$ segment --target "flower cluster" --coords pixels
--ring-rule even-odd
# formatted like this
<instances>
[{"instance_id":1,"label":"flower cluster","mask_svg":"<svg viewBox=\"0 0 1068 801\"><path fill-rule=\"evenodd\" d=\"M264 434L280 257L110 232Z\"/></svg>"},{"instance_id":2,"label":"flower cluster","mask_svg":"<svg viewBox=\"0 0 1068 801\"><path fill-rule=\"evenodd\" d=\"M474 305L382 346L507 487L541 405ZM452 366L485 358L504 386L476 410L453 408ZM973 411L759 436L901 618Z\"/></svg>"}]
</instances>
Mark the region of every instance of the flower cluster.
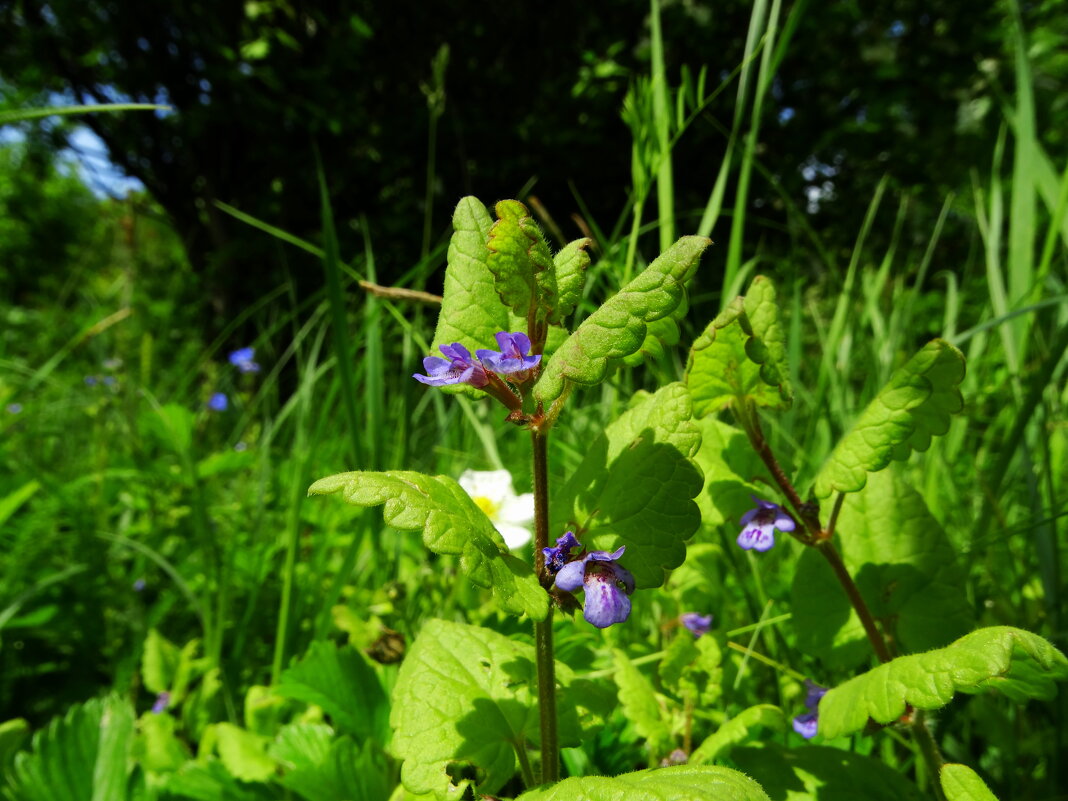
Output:
<instances>
[{"instance_id":1,"label":"flower cluster","mask_svg":"<svg viewBox=\"0 0 1068 801\"><path fill-rule=\"evenodd\" d=\"M256 373L260 371L260 365L253 360L255 355L255 348L250 346L237 349L229 354L229 362L236 367L243 373Z\"/></svg>"},{"instance_id":2,"label":"flower cluster","mask_svg":"<svg viewBox=\"0 0 1068 801\"><path fill-rule=\"evenodd\" d=\"M781 507L775 503L752 496L758 507L745 513L740 521L743 528L737 539L737 544L744 549L753 549L760 552L768 551L775 543L774 531L789 532L795 530L796 524L792 517Z\"/></svg>"},{"instance_id":3,"label":"flower cluster","mask_svg":"<svg viewBox=\"0 0 1068 801\"><path fill-rule=\"evenodd\" d=\"M792 725L794 730L806 739L811 739L817 734L818 724L818 706L822 698L828 690L806 678L806 695L804 703L808 711L793 718Z\"/></svg>"},{"instance_id":4,"label":"flower cluster","mask_svg":"<svg viewBox=\"0 0 1068 801\"><path fill-rule=\"evenodd\" d=\"M611 553L604 551L583 552L578 556L570 554L573 548L582 547L571 531L557 539L555 548L544 548L546 569L555 575L555 587L568 592L584 590L585 598L583 615L586 621L601 629L627 620L631 609L630 595L635 591L635 581L633 575L617 563L625 551L625 545Z\"/></svg>"},{"instance_id":5,"label":"flower cluster","mask_svg":"<svg viewBox=\"0 0 1068 801\"><path fill-rule=\"evenodd\" d=\"M495 335L500 351L480 349L473 358L468 349L459 343L438 346L445 358L434 356L424 358L423 365L427 375L413 374L413 378L427 385L440 386L465 383L478 388L484 388L490 381L490 374L507 376L511 380L520 382L529 377L530 373L540 363L541 355L527 355L532 345L527 335L520 332L511 333L500 332Z\"/></svg>"}]
</instances>

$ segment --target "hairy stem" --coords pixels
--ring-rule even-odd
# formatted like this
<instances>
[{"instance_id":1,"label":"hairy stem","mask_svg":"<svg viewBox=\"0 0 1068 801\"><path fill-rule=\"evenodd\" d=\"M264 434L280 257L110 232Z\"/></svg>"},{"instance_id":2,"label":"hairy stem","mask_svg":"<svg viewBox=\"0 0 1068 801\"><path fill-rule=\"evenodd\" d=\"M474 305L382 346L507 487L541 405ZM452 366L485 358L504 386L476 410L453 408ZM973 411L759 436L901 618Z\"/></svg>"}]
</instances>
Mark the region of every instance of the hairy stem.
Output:
<instances>
[{"instance_id":1,"label":"hairy stem","mask_svg":"<svg viewBox=\"0 0 1068 801\"><path fill-rule=\"evenodd\" d=\"M924 710L916 710L912 722L912 734L927 767L931 786L938 801L946 801L940 782L940 770L945 761L926 724Z\"/></svg>"},{"instance_id":2,"label":"hairy stem","mask_svg":"<svg viewBox=\"0 0 1068 801\"><path fill-rule=\"evenodd\" d=\"M553 611L551 607L545 620L534 624L539 709L540 715L540 738L542 763L541 783L553 783L559 780L559 752L557 726L556 689L552 629ZM549 546L548 487L548 468L547 435L544 431L532 430L534 502L535 506L534 551L536 572L540 577L544 570L545 556L542 549Z\"/></svg>"},{"instance_id":3,"label":"hairy stem","mask_svg":"<svg viewBox=\"0 0 1068 801\"><path fill-rule=\"evenodd\" d=\"M889 662L892 658L887 644L883 636L877 627L874 619L858 588L833 543L829 540L824 540L815 546L828 562L846 593L849 600L861 621L870 642L881 663Z\"/></svg>"}]
</instances>

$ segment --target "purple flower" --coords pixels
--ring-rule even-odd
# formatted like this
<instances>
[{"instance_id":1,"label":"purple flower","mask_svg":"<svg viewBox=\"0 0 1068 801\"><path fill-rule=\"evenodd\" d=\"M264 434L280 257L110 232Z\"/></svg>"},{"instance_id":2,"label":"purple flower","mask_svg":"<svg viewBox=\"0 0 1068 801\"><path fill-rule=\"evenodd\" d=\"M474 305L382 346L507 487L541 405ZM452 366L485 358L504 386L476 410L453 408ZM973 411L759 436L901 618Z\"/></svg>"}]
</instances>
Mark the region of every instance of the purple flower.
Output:
<instances>
[{"instance_id":1,"label":"purple flower","mask_svg":"<svg viewBox=\"0 0 1068 801\"><path fill-rule=\"evenodd\" d=\"M132 587L135 592L141 592L146 588L146 583L144 578L139 578L133 583Z\"/></svg>"},{"instance_id":2,"label":"purple flower","mask_svg":"<svg viewBox=\"0 0 1068 801\"><path fill-rule=\"evenodd\" d=\"M164 691L157 695L155 702L150 711L155 714L160 714L166 710L170 702L170 692Z\"/></svg>"},{"instance_id":3,"label":"purple flower","mask_svg":"<svg viewBox=\"0 0 1068 801\"><path fill-rule=\"evenodd\" d=\"M710 630L713 618L712 615L703 616L695 612L689 612L681 615L679 619L681 624L691 632L695 638L699 637L706 633Z\"/></svg>"},{"instance_id":4,"label":"purple flower","mask_svg":"<svg viewBox=\"0 0 1068 801\"><path fill-rule=\"evenodd\" d=\"M101 379L103 384L110 387L115 386L118 380L113 376L109 375L105 376Z\"/></svg>"},{"instance_id":5,"label":"purple flower","mask_svg":"<svg viewBox=\"0 0 1068 801\"><path fill-rule=\"evenodd\" d=\"M568 531L561 537L557 538L555 547L547 547L542 549L545 556L545 568L552 574L557 574L567 563L572 549L581 546L572 531Z\"/></svg>"},{"instance_id":6,"label":"purple flower","mask_svg":"<svg viewBox=\"0 0 1068 801\"><path fill-rule=\"evenodd\" d=\"M423 365L428 375L413 374L413 378L422 383L432 386L439 386L466 383L478 388L484 387L488 383L489 379L481 363L473 359L469 351L459 343L448 345L442 345L438 347L446 358L430 356L424 358Z\"/></svg>"},{"instance_id":7,"label":"purple flower","mask_svg":"<svg viewBox=\"0 0 1068 801\"><path fill-rule=\"evenodd\" d=\"M540 355L526 356L531 347L531 343L527 335L520 332L511 333L499 332L495 337L501 352L489 350L477 350L476 354L486 369L499 374L506 375L523 374L516 377L521 379L526 377L526 372L537 366L541 359Z\"/></svg>"},{"instance_id":8,"label":"purple flower","mask_svg":"<svg viewBox=\"0 0 1068 801\"><path fill-rule=\"evenodd\" d=\"M822 698L828 690L808 679L804 679L807 689L804 703L808 711L793 718L792 725L796 732L806 739L811 739L817 734L818 724L818 706Z\"/></svg>"},{"instance_id":9,"label":"purple flower","mask_svg":"<svg viewBox=\"0 0 1068 801\"><path fill-rule=\"evenodd\" d=\"M91 387L96 386L98 382L98 377L90 375L84 377L84 381L85 385Z\"/></svg>"},{"instance_id":10,"label":"purple flower","mask_svg":"<svg viewBox=\"0 0 1068 801\"><path fill-rule=\"evenodd\" d=\"M221 392L217 392L212 394L206 405L209 410L217 412L222 412L227 410L228 406L228 398L226 394Z\"/></svg>"},{"instance_id":11,"label":"purple flower","mask_svg":"<svg viewBox=\"0 0 1068 801\"><path fill-rule=\"evenodd\" d=\"M596 551L588 553L580 559L565 564L556 575L555 585L562 590L572 592L582 588L585 592L584 617L586 621L601 629L626 620L631 610L629 595L633 593L635 584L632 574L616 562L624 553L625 545L614 552Z\"/></svg>"},{"instance_id":12,"label":"purple flower","mask_svg":"<svg viewBox=\"0 0 1068 801\"><path fill-rule=\"evenodd\" d=\"M6 408L7 413L14 415L20 414L23 410L23 407L21 403L14 402L7 405Z\"/></svg>"},{"instance_id":13,"label":"purple flower","mask_svg":"<svg viewBox=\"0 0 1068 801\"><path fill-rule=\"evenodd\" d=\"M233 365L242 373L255 373L260 371L260 365L253 361L255 353L255 348L250 346L238 349L229 354L229 361Z\"/></svg>"},{"instance_id":14,"label":"purple flower","mask_svg":"<svg viewBox=\"0 0 1068 801\"><path fill-rule=\"evenodd\" d=\"M752 496L758 507L745 513L740 520L743 529L737 539L738 545L744 549L754 549L761 552L769 550L774 544L774 530L789 532L795 530L795 523L791 516L775 503Z\"/></svg>"}]
</instances>

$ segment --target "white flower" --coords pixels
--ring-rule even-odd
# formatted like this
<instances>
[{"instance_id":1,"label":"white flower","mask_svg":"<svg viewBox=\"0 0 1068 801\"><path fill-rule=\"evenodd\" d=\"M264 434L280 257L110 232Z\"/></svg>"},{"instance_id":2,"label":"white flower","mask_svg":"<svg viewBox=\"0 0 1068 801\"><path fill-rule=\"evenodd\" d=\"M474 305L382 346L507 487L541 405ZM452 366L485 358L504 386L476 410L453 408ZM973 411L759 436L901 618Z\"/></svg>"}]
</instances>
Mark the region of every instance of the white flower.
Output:
<instances>
[{"instance_id":1,"label":"white flower","mask_svg":"<svg viewBox=\"0 0 1068 801\"><path fill-rule=\"evenodd\" d=\"M530 542L532 535L529 525L533 522L534 514L533 494L529 493L517 496L513 490L511 474L506 470L488 471L467 470L460 476L458 483L484 512L499 532L511 550Z\"/></svg>"}]
</instances>

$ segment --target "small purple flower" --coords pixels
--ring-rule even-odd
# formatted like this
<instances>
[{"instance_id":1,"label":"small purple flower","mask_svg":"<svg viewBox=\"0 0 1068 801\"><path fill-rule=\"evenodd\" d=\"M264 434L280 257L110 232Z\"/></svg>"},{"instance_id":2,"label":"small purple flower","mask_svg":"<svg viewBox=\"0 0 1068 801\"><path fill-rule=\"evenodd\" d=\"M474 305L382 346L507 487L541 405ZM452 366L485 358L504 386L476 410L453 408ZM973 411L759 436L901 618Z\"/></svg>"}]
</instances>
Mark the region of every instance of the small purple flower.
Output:
<instances>
[{"instance_id":1,"label":"small purple flower","mask_svg":"<svg viewBox=\"0 0 1068 801\"><path fill-rule=\"evenodd\" d=\"M84 377L84 381L85 385L91 387L96 386L98 382L98 377L90 375Z\"/></svg>"},{"instance_id":2,"label":"small purple flower","mask_svg":"<svg viewBox=\"0 0 1068 801\"><path fill-rule=\"evenodd\" d=\"M23 407L21 403L14 402L6 405L6 410L8 414L16 415L21 413L23 411Z\"/></svg>"},{"instance_id":3,"label":"small purple flower","mask_svg":"<svg viewBox=\"0 0 1068 801\"><path fill-rule=\"evenodd\" d=\"M109 375L105 376L101 379L104 385L111 387L116 386L117 380L113 375Z\"/></svg>"},{"instance_id":4,"label":"small purple flower","mask_svg":"<svg viewBox=\"0 0 1068 801\"><path fill-rule=\"evenodd\" d=\"M254 361L255 348L250 346L235 350L229 354L229 361L233 365L242 373L255 373L260 371L260 365Z\"/></svg>"},{"instance_id":5,"label":"small purple flower","mask_svg":"<svg viewBox=\"0 0 1068 801\"><path fill-rule=\"evenodd\" d=\"M572 592L581 589L585 590L584 617L586 621L601 629L626 620L631 610L631 602L628 596L634 592L635 584L632 574L616 562L626 550L624 545L614 552L596 551L588 553L580 559L565 564L556 575L555 585L562 590Z\"/></svg>"},{"instance_id":6,"label":"small purple flower","mask_svg":"<svg viewBox=\"0 0 1068 801\"><path fill-rule=\"evenodd\" d=\"M511 333L500 332L495 335L500 351L484 350L477 350L476 354L487 370L504 375L516 375L518 379L526 378L526 372L537 366L541 359L540 355L526 355L531 347L531 343L527 335L520 332Z\"/></svg>"},{"instance_id":7,"label":"small purple flower","mask_svg":"<svg viewBox=\"0 0 1068 801\"><path fill-rule=\"evenodd\" d=\"M438 347L446 358L428 356L423 359L423 365L428 375L413 374L413 378L427 385L438 386L466 383L478 388L484 387L490 381L481 363L473 359L469 351L459 343L448 345L442 345Z\"/></svg>"},{"instance_id":8,"label":"small purple flower","mask_svg":"<svg viewBox=\"0 0 1068 801\"><path fill-rule=\"evenodd\" d=\"M212 394L206 405L209 410L217 412L225 412L228 408L228 398L226 394L221 392L217 392Z\"/></svg>"},{"instance_id":9,"label":"small purple flower","mask_svg":"<svg viewBox=\"0 0 1068 801\"><path fill-rule=\"evenodd\" d=\"M689 612L681 615L679 619L680 623L692 633L696 639L706 633L710 630L713 618L713 615L701 615L695 612Z\"/></svg>"},{"instance_id":10,"label":"small purple flower","mask_svg":"<svg viewBox=\"0 0 1068 801\"><path fill-rule=\"evenodd\" d=\"M555 575L564 567L570 557L572 548L581 547L572 531L568 531L561 537L557 538L555 547L547 547L542 549L545 556L545 566L549 573Z\"/></svg>"},{"instance_id":11,"label":"small purple flower","mask_svg":"<svg viewBox=\"0 0 1068 801\"><path fill-rule=\"evenodd\" d=\"M818 724L818 706L822 698L828 690L808 679L804 679L807 689L804 703L808 711L793 718L792 725L796 732L806 739L811 739L817 734Z\"/></svg>"},{"instance_id":12,"label":"small purple flower","mask_svg":"<svg viewBox=\"0 0 1068 801\"><path fill-rule=\"evenodd\" d=\"M144 578L139 578L133 583L132 587L134 591L139 593L143 591L146 587L146 583Z\"/></svg>"},{"instance_id":13,"label":"small purple flower","mask_svg":"<svg viewBox=\"0 0 1068 801\"><path fill-rule=\"evenodd\" d=\"M159 693L150 711L155 714L160 714L168 708L170 701L170 692L164 691Z\"/></svg>"},{"instance_id":14,"label":"small purple flower","mask_svg":"<svg viewBox=\"0 0 1068 801\"><path fill-rule=\"evenodd\" d=\"M744 549L754 549L761 552L769 550L775 543L774 530L789 532L795 530L795 523L791 516L777 504L752 496L758 507L745 513L740 520L743 529L737 539L738 545Z\"/></svg>"}]
</instances>

